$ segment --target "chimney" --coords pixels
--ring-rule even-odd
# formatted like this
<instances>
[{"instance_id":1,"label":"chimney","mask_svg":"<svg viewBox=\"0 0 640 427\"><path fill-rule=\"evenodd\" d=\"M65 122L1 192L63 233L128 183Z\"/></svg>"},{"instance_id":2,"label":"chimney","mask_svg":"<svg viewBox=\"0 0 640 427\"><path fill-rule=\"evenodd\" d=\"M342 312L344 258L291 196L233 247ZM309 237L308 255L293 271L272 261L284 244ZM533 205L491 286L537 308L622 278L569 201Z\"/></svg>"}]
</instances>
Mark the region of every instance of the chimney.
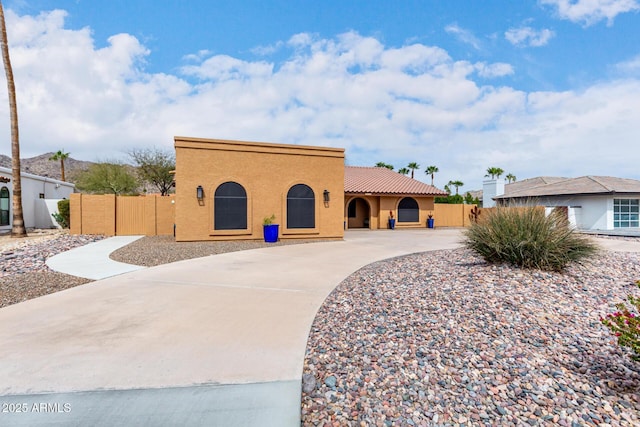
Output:
<instances>
[{"instance_id":1,"label":"chimney","mask_svg":"<svg viewBox=\"0 0 640 427\"><path fill-rule=\"evenodd\" d=\"M483 195L482 206L486 208L493 207L497 204L495 202L493 199L494 197L503 195L504 193L505 183L503 178L499 178L497 179L491 179L483 181Z\"/></svg>"}]
</instances>

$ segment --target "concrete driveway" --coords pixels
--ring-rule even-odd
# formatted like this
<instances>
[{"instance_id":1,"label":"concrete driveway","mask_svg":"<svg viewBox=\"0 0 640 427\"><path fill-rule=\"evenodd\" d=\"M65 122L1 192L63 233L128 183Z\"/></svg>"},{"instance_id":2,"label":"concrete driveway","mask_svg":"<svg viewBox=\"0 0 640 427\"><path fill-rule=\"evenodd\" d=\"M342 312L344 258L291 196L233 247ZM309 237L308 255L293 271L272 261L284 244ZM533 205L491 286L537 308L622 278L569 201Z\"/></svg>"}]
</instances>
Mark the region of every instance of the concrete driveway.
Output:
<instances>
[{"instance_id":1,"label":"concrete driveway","mask_svg":"<svg viewBox=\"0 0 640 427\"><path fill-rule=\"evenodd\" d=\"M23 413L0 413L0 425L119 425L296 426L300 423L301 376L307 337L315 315L327 295L346 277L356 270L374 261L410 253L459 246L460 232L452 229L426 230L349 231L344 241L284 246L231 253L180 262L127 273L0 309L0 398L3 404L22 405Z\"/></svg>"},{"instance_id":2,"label":"concrete driveway","mask_svg":"<svg viewBox=\"0 0 640 427\"><path fill-rule=\"evenodd\" d=\"M384 231L349 231L344 241L274 247L212 256L131 272L0 309L0 401L9 411L0 413L0 425L38 426L43 425L86 426L136 425L271 426L299 426L302 366L308 334L316 313L326 297L345 277L371 262L410 253L459 247L461 235L458 229Z\"/></svg>"}]
</instances>

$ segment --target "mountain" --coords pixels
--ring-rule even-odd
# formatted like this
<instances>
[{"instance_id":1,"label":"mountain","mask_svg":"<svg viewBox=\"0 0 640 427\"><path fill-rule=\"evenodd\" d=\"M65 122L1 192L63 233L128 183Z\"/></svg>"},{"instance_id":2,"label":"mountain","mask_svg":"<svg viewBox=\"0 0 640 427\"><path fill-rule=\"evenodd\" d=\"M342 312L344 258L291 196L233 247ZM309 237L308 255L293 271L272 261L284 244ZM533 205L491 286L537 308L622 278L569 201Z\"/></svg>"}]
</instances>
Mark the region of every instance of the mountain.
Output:
<instances>
[{"instance_id":1,"label":"mountain","mask_svg":"<svg viewBox=\"0 0 640 427\"><path fill-rule=\"evenodd\" d=\"M21 168L23 172L60 180L61 178L60 161L48 160L55 153L46 153L35 157L21 159ZM88 169L93 162L77 160L70 157L65 160L65 173L67 181L74 183L74 179L78 172ZM0 166L10 168L12 167L10 157L0 154Z\"/></svg>"}]
</instances>

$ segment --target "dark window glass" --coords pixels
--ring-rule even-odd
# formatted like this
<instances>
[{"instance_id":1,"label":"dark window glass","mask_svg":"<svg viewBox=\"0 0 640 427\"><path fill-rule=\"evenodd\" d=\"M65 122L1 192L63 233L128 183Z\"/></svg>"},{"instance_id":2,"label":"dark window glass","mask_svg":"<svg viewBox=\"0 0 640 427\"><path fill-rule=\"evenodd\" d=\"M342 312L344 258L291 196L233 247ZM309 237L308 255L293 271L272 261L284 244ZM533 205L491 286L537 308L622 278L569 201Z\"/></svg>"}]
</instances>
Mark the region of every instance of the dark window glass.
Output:
<instances>
[{"instance_id":1,"label":"dark window glass","mask_svg":"<svg viewBox=\"0 0 640 427\"><path fill-rule=\"evenodd\" d=\"M412 198L408 197L401 200L398 206L398 222L419 222L419 207L417 201Z\"/></svg>"},{"instance_id":2,"label":"dark window glass","mask_svg":"<svg viewBox=\"0 0 640 427\"><path fill-rule=\"evenodd\" d=\"M298 228L315 228L315 198L313 190L309 186L302 184L297 184L290 188L287 194L287 228L291 229Z\"/></svg>"},{"instance_id":3,"label":"dark window glass","mask_svg":"<svg viewBox=\"0 0 640 427\"><path fill-rule=\"evenodd\" d=\"M214 197L214 230L238 230L247 229L247 199L246 192L240 184L233 182L227 182L222 184L216 189Z\"/></svg>"},{"instance_id":4,"label":"dark window glass","mask_svg":"<svg viewBox=\"0 0 640 427\"><path fill-rule=\"evenodd\" d=\"M351 201L348 206L348 218L354 218L357 216L356 211L356 199L355 199Z\"/></svg>"},{"instance_id":5,"label":"dark window glass","mask_svg":"<svg viewBox=\"0 0 640 427\"><path fill-rule=\"evenodd\" d=\"M9 220L9 214L10 196L9 191L7 187L2 187L0 190L0 225L9 225L10 221Z\"/></svg>"}]
</instances>

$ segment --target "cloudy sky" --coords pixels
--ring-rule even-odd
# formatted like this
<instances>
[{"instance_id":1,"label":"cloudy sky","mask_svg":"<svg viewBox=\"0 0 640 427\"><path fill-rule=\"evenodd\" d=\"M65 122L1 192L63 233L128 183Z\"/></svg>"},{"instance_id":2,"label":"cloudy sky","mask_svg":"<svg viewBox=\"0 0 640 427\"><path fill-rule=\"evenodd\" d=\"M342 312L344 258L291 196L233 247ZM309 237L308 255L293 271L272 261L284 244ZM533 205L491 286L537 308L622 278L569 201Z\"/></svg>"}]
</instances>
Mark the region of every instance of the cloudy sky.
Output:
<instances>
[{"instance_id":1,"label":"cloudy sky","mask_svg":"<svg viewBox=\"0 0 640 427\"><path fill-rule=\"evenodd\" d=\"M400 1L312 0L195 0L185 1L116 0L4 0L4 5L18 98L22 158L62 149L83 160L125 159L128 148L154 146L172 149L174 135L344 147L349 165L372 165L381 160L400 168L412 162L440 167L435 184L441 188L450 180L464 181L461 191L479 189L487 167L497 166L521 179L543 175L562 176L607 175L640 179L640 0L404 0ZM9 122L5 88L0 92L0 153L10 155ZM422 171L415 178L430 180Z\"/></svg>"}]
</instances>

